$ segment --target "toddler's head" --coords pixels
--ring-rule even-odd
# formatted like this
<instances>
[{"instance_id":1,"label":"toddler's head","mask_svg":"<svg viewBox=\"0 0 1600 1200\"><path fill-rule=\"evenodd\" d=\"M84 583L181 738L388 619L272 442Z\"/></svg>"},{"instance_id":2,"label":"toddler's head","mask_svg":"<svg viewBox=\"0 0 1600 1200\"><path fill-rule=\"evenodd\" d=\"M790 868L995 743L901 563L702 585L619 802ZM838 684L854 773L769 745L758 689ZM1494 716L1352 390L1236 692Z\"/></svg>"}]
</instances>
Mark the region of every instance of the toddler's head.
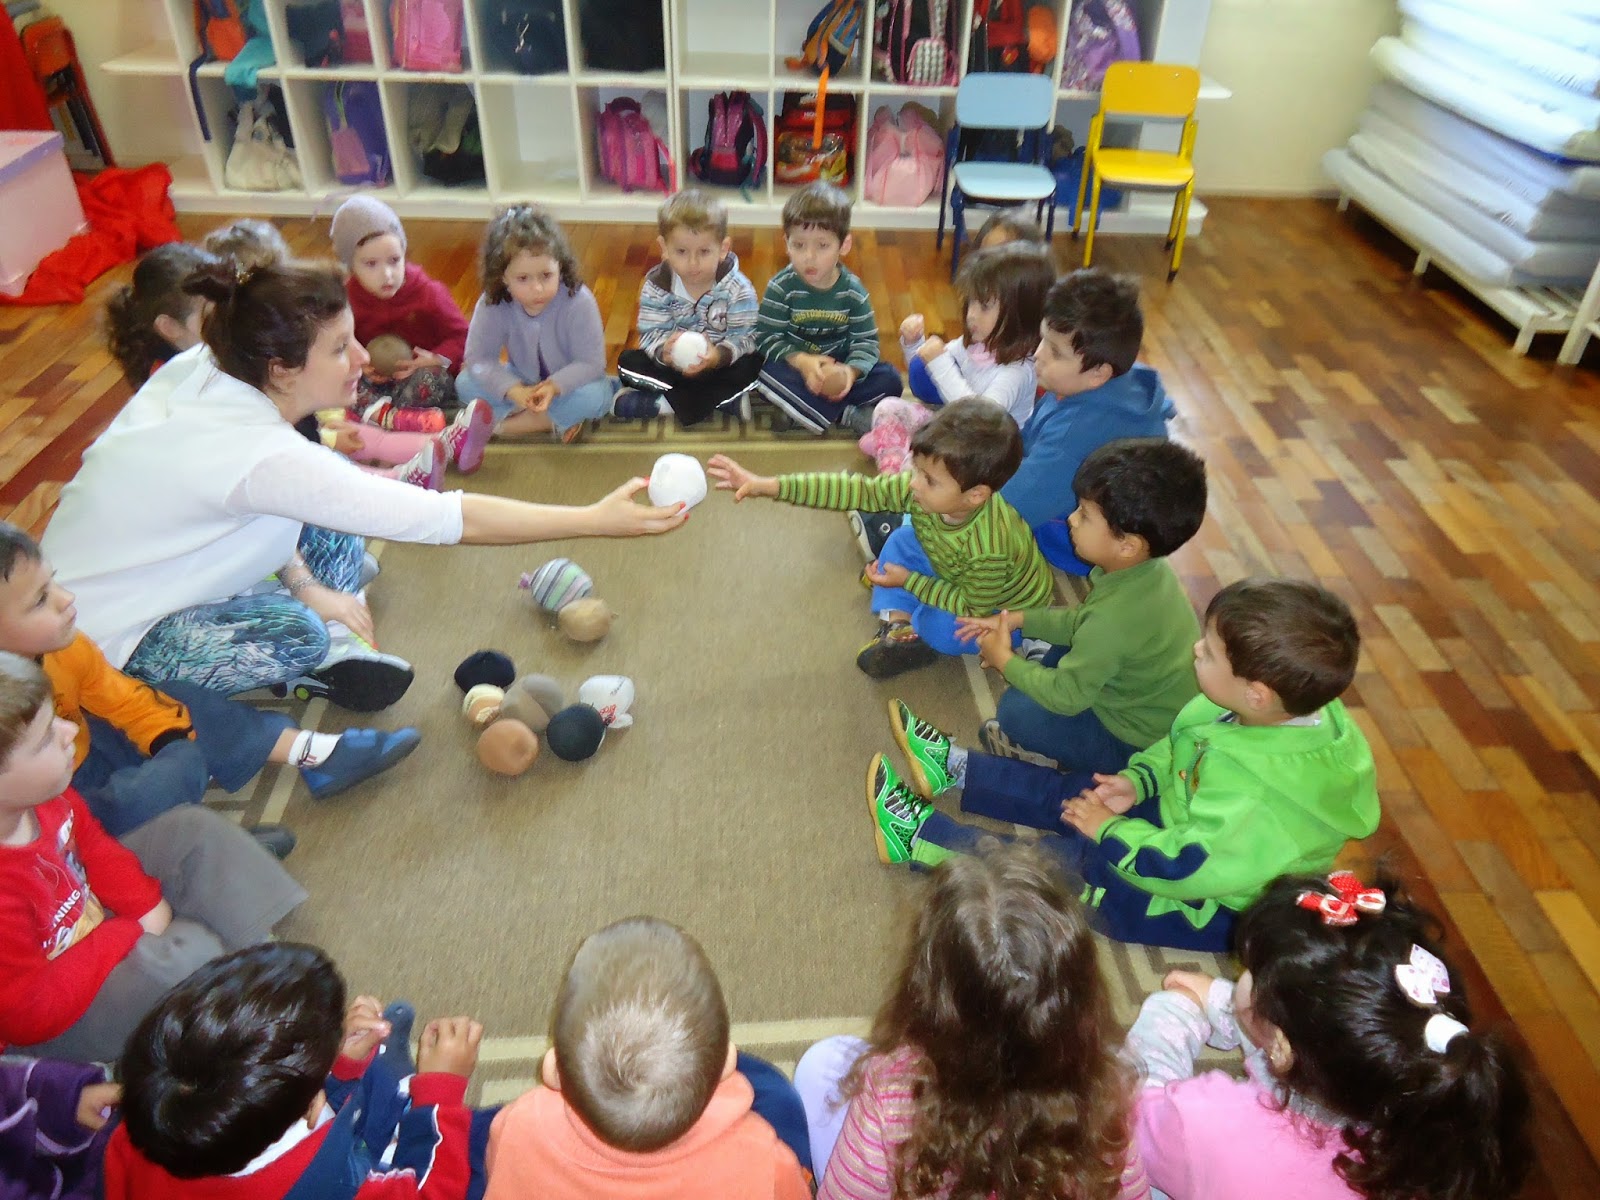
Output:
<instances>
[{"instance_id":1,"label":"toddler's head","mask_svg":"<svg viewBox=\"0 0 1600 1200\"><path fill-rule=\"evenodd\" d=\"M1036 245L1048 251L1048 242L1043 231L1037 224L1019 215L1016 210L1001 209L993 212L980 228L974 241L975 247L980 251L1016 242L1022 242Z\"/></svg>"},{"instance_id":2,"label":"toddler's head","mask_svg":"<svg viewBox=\"0 0 1600 1200\"><path fill-rule=\"evenodd\" d=\"M1235 1011L1242 1031L1267 1053L1270 1071L1287 1093L1310 1100L1343 1126L1344 1147L1329 1147L1337 1171L1359 1195L1376 1200L1506 1197L1517 1193L1531 1161L1526 1127L1530 1105L1520 1071L1506 1044L1494 1035L1472 1032L1461 980L1441 959L1435 921L1386 879L1370 890L1347 872L1328 877L1290 876L1276 880L1241 919L1235 939L1244 973L1235 988Z\"/></svg>"},{"instance_id":3,"label":"toddler's head","mask_svg":"<svg viewBox=\"0 0 1600 1200\"><path fill-rule=\"evenodd\" d=\"M291 252L279 229L270 222L255 218L241 218L206 234L203 244L206 249L225 261L238 272L246 273L270 266L279 266L292 261Z\"/></svg>"},{"instance_id":4,"label":"toddler's head","mask_svg":"<svg viewBox=\"0 0 1600 1200\"><path fill-rule=\"evenodd\" d=\"M1218 592L1206 609L1203 636L1194 649L1200 690L1215 703L1236 713L1245 724L1270 724L1313 713L1341 695L1354 680L1361 639L1355 619L1345 602L1332 592L1308 581L1272 578L1249 578L1232 583Z\"/></svg>"},{"instance_id":5,"label":"toddler's head","mask_svg":"<svg viewBox=\"0 0 1600 1200\"><path fill-rule=\"evenodd\" d=\"M1059 396L1075 395L1099 387L1130 370L1136 361L1144 332L1137 282L1130 277L1116 277L1094 268L1075 271L1057 281L1046 296L1040 346L1035 359L1039 386Z\"/></svg>"},{"instance_id":6,"label":"toddler's head","mask_svg":"<svg viewBox=\"0 0 1600 1200\"><path fill-rule=\"evenodd\" d=\"M135 265L131 283L116 290L107 303L106 324L109 347L132 387L142 387L158 363L199 343L205 309L204 300L183 291L182 283L195 269L219 263L216 254L189 243L175 242L152 248Z\"/></svg>"},{"instance_id":7,"label":"toddler's head","mask_svg":"<svg viewBox=\"0 0 1600 1200\"><path fill-rule=\"evenodd\" d=\"M825 182L815 182L792 194L784 204L781 217L789 263L807 286L820 290L831 288L838 281L840 259L852 249L850 198L840 188Z\"/></svg>"},{"instance_id":8,"label":"toddler's head","mask_svg":"<svg viewBox=\"0 0 1600 1200\"><path fill-rule=\"evenodd\" d=\"M76 634L76 612L73 594L56 583L52 569L44 559L39 545L27 532L11 524L0 521L0 651L36 658L68 647Z\"/></svg>"},{"instance_id":9,"label":"toddler's head","mask_svg":"<svg viewBox=\"0 0 1600 1200\"><path fill-rule=\"evenodd\" d=\"M974 395L941 407L930 421L915 432L910 446L913 466L911 488L914 497L924 510L937 515L957 517L976 510L1009 480L1020 465L1023 453L1020 430L1007 412L992 401Z\"/></svg>"},{"instance_id":10,"label":"toddler's head","mask_svg":"<svg viewBox=\"0 0 1600 1200\"><path fill-rule=\"evenodd\" d=\"M368 196L357 194L343 202L332 218L330 234L336 257L365 291L381 299L389 299L397 293L405 280L407 241L400 219L387 204Z\"/></svg>"},{"instance_id":11,"label":"toddler's head","mask_svg":"<svg viewBox=\"0 0 1600 1200\"><path fill-rule=\"evenodd\" d=\"M77 725L56 716L52 687L37 660L8 652L0 652L0 816L9 816L6 833L19 815L61 795L70 785L75 766L74 753Z\"/></svg>"},{"instance_id":12,"label":"toddler's head","mask_svg":"<svg viewBox=\"0 0 1600 1200\"><path fill-rule=\"evenodd\" d=\"M596 1135L615 1148L642 1153L659 1149L682 1137L701 1116L721 1080L732 1072L734 1059L727 1008L714 970L700 945L682 930L658 918L639 917L622 920L588 937L578 950L561 985L551 1018L551 1049L546 1058L544 1076Z\"/></svg>"},{"instance_id":13,"label":"toddler's head","mask_svg":"<svg viewBox=\"0 0 1600 1200\"><path fill-rule=\"evenodd\" d=\"M1168 556L1196 534L1206 514L1207 490L1204 462L1193 450L1164 438L1115 439L1093 452L1082 463L1072 484L1079 503L1067 520L1075 551L1084 561L1111 571L1133 567L1151 558Z\"/></svg>"},{"instance_id":14,"label":"toddler's head","mask_svg":"<svg viewBox=\"0 0 1600 1200\"><path fill-rule=\"evenodd\" d=\"M554 300L560 287L572 296L582 285L577 260L558 221L544 209L536 205L516 205L503 210L494 217L486 229L481 254L481 271L485 297L491 305L515 301L530 315L537 316Z\"/></svg>"},{"instance_id":15,"label":"toddler's head","mask_svg":"<svg viewBox=\"0 0 1600 1200\"><path fill-rule=\"evenodd\" d=\"M991 250L981 251L966 258L955 284L963 302L965 328L970 344L984 344L997 363L1007 364L1022 361L1033 355L1038 346L1046 296L1054 282L1055 272L1046 253L1033 243L1020 242Z\"/></svg>"},{"instance_id":16,"label":"toddler's head","mask_svg":"<svg viewBox=\"0 0 1600 1200\"><path fill-rule=\"evenodd\" d=\"M196 1179L238 1173L299 1121L314 1122L322 1107L324 1082L338 1054L344 1032L345 984L333 964L317 947L277 941L241 950L208 963L169 992L132 1033L118 1068L123 1090L121 1113L129 1141L147 1159L177 1178Z\"/></svg>"},{"instance_id":17,"label":"toddler's head","mask_svg":"<svg viewBox=\"0 0 1600 1200\"><path fill-rule=\"evenodd\" d=\"M703 293L715 283L721 262L731 250L726 209L722 202L699 188L687 188L676 193L663 202L658 211L658 243L663 258L688 289Z\"/></svg>"}]
</instances>

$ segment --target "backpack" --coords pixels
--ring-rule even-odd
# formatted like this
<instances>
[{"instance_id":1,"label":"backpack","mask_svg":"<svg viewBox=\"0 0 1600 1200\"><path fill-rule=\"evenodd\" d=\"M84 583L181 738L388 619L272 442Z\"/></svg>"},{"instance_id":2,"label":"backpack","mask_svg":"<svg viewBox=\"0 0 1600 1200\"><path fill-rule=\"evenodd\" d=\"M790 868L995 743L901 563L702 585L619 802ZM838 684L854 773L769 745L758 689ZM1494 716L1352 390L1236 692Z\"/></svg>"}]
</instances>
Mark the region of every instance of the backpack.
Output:
<instances>
[{"instance_id":1,"label":"backpack","mask_svg":"<svg viewBox=\"0 0 1600 1200\"><path fill-rule=\"evenodd\" d=\"M568 63L560 0L493 0L485 6L484 30L487 41L500 57L521 73L532 75L566 71Z\"/></svg>"},{"instance_id":2,"label":"backpack","mask_svg":"<svg viewBox=\"0 0 1600 1200\"><path fill-rule=\"evenodd\" d=\"M327 67L341 65L344 61L344 36L341 0L310 0L310 2L290 3L285 10L285 15L289 36L300 52L303 63L308 67Z\"/></svg>"},{"instance_id":3,"label":"backpack","mask_svg":"<svg viewBox=\"0 0 1600 1200\"><path fill-rule=\"evenodd\" d=\"M826 70L832 75L840 72L853 56L860 34L865 0L829 0L809 24L800 56L785 58L785 65L791 70L811 69L819 73Z\"/></svg>"},{"instance_id":4,"label":"backpack","mask_svg":"<svg viewBox=\"0 0 1600 1200\"><path fill-rule=\"evenodd\" d=\"M250 40L251 32L247 27L244 16L235 0L195 0L196 41L201 53L189 64L188 75L196 113L203 138L210 142L211 133L205 107L199 92L198 71L201 66L214 61L232 61Z\"/></svg>"},{"instance_id":5,"label":"backpack","mask_svg":"<svg viewBox=\"0 0 1600 1200\"><path fill-rule=\"evenodd\" d=\"M714 95L710 103L704 145L690 155L688 169L697 179L718 185L743 187L760 182L768 151L766 125L762 108L746 91Z\"/></svg>"},{"instance_id":6,"label":"backpack","mask_svg":"<svg viewBox=\"0 0 1600 1200\"><path fill-rule=\"evenodd\" d=\"M588 67L597 70L633 72L662 71L665 67L665 33L660 0L577 0L580 37Z\"/></svg>"},{"instance_id":7,"label":"backpack","mask_svg":"<svg viewBox=\"0 0 1600 1200\"><path fill-rule=\"evenodd\" d=\"M849 183L855 146L855 100L849 94L829 95L825 86L819 86L818 92L802 96L790 92L778 121L774 152L774 179L779 185L805 184L821 180L844 186ZM822 134L819 142L816 135L818 105L823 109Z\"/></svg>"},{"instance_id":8,"label":"backpack","mask_svg":"<svg viewBox=\"0 0 1600 1200\"><path fill-rule=\"evenodd\" d=\"M1022 0L975 0L973 13L968 65L968 72L1021 72L1029 69L1027 20L1024 13Z\"/></svg>"},{"instance_id":9,"label":"backpack","mask_svg":"<svg viewBox=\"0 0 1600 1200\"><path fill-rule=\"evenodd\" d=\"M391 14L394 65L398 68L417 71L459 72L462 68L463 10L462 0L392 0Z\"/></svg>"},{"instance_id":10,"label":"backpack","mask_svg":"<svg viewBox=\"0 0 1600 1200\"><path fill-rule=\"evenodd\" d=\"M602 177L618 184L626 194L640 188L659 190L668 195L676 190L675 168L668 147L654 132L638 101L627 97L619 97L606 105L597 117L597 143Z\"/></svg>"},{"instance_id":11,"label":"backpack","mask_svg":"<svg viewBox=\"0 0 1600 1200\"><path fill-rule=\"evenodd\" d=\"M1128 0L1077 0L1070 18L1061 88L1092 90L1100 88L1106 70L1112 62L1141 59L1141 48L1139 30Z\"/></svg>"},{"instance_id":12,"label":"backpack","mask_svg":"<svg viewBox=\"0 0 1600 1200\"><path fill-rule=\"evenodd\" d=\"M262 99L242 104L238 113L234 141L225 160L224 181L227 188L246 191L274 191L301 188L302 178L294 153L274 126L269 116L270 104Z\"/></svg>"},{"instance_id":13,"label":"backpack","mask_svg":"<svg viewBox=\"0 0 1600 1200\"><path fill-rule=\"evenodd\" d=\"M369 64L373 62L373 57L364 0L340 0L344 58L346 64Z\"/></svg>"},{"instance_id":14,"label":"backpack","mask_svg":"<svg viewBox=\"0 0 1600 1200\"><path fill-rule=\"evenodd\" d=\"M954 48L957 43L954 11L951 0L884 0L879 4L874 42L874 66L881 78L915 86L949 86L957 83L958 73Z\"/></svg>"},{"instance_id":15,"label":"backpack","mask_svg":"<svg viewBox=\"0 0 1600 1200\"><path fill-rule=\"evenodd\" d=\"M918 207L943 185L945 164L945 141L926 122L913 105L905 104L896 117L888 107L879 108L867 135L867 151L864 196L870 203L897 207Z\"/></svg>"},{"instance_id":16,"label":"backpack","mask_svg":"<svg viewBox=\"0 0 1600 1200\"><path fill-rule=\"evenodd\" d=\"M334 174L339 183L347 185L367 184L382 187L390 180L390 162L377 83L367 81L348 81L328 85L323 94L323 108L329 131Z\"/></svg>"}]
</instances>

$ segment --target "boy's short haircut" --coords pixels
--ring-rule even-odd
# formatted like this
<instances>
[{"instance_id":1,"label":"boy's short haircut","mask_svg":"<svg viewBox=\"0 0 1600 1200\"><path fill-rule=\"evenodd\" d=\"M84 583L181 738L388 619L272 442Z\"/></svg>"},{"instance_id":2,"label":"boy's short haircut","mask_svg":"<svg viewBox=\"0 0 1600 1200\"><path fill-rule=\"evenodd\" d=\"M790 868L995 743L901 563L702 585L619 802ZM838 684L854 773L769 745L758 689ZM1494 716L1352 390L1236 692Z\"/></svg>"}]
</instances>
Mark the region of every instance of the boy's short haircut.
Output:
<instances>
[{"instance_id":1,"label":"boy's short haircut","mask_svg":"<svg viewBox=\"0 0 1600 1200\"><path fill-rule=\"evenodd\" d=\"M585 939L569 966L553 1009L550 1035L564 1098L602 1141L621 1150L640 1153L656 1150L678 1139L698 1121L720 1082L729 1047L729 1016L717 977L701 946L683 930L657 918L633 917L612 924Z\"/></svg>"},{"instance_id":2,"label":"boy's short haircut","mask_svg":"<svg viewBox=\"0 0 1600 1200\"><path fill-rule=\"evenodd\" d=\"M939 409L931 420L914 433L910 448L913 455L936 459L942 463L962 491L985 484L996 492L1015 474L1023 459L1023 443L1018 425L1000 405L980 396L972 396L947 404Z\"/></svg>"},{"instance_id":3,"label":"boy's short haircut","mask_svg":"<svg viewBox=\"0 0 1600 1200\"><path fill-rule=\"evenodd\" d=\"M304 1117L333 1065L342 1042L346 987L333 963L317 947L276 941L251 947L211 961L170 991L132 1033L117 1071L123 1090L120 1112L131 1143L144 1157L178 1178L193 1179L229 1175L240 1171Z\"/></svg>"},{"instance_id":4,"label":"boy's short haircut","mask_svg":"<svg viewBox=\"0 0 1600 1200\"><path fill-rule=\"evenodd\" d=\"M1097 268L1075 270L1055 283L1045 300L1044 323L1053 331L1070 336L1087 372L1101 365L1110 365L1113 377L1125 374L1136 362L1142 340L1143 322L1137 280L1130 276L1114 276Z\"/></svg>"},{"instance_id":5,"label":"boy's short haircut","mask_svg":"<svg viewBox=\"0 0 1600 1200\"><path fill-rule=\"evenodd\" d=\"M668 197L658 208L658 229L661 236L667 239L675 229L681 228L693 233L711 232L719 242L728 236L728 219L726 205L709 193L699 188L686 188Z\"/></svg>"},{"instance_id":6,"label":"boy's short haircut","mask_svg":"<svg viewBox=\"0 0 1600 1200\"><path fill-rule=\"evenodd\" d=\"M0 652L0 766L3 766L35 720L46 703L53 700L53 689L38 662L32 658L8 652Z\"/></svg>"},{"instance_id":7,"label":"boy's short haircut","mask_svg":"<svg viewBox=\"0 0 1600 1200\"><path fill-rule=\"evenodd\" d=\"M782 209L782 227L786 237L796 228L812 227L822 229L834 234L841 242L851 231L851 202L846 192L831 184L819 181L809 185L789 197Z\"/></svg>"},{"instance_id":8,"label":"boy's short haircut","mask_svg":"<svg viewBox=\"0 0 1600 1200\"><path fill-rule=\"evenodd\" d=\"M1118 536L1134 535L1143 539L1152 558L1168 556L1192 538L1203 522L1208 497L1204 462L1194 451L1166 438L1121 438L1103 445L1084 460L1072 484L1079 501L1091 501L1101 510L1111 531Z\"/></svg>"},{"instance_id":9,"label":"boy's short haircut","mask_svg":"<svg viewBox=\"0 0 1600 1200\"><path fill-rule=\"evenodd\" d=\"M8 582L19 563L36 563L42 560L42 551L38 543L24 530L8 522L0 521L0 582Z\"/></svg>"},{"instance_id":10,"label":"boy's short haircut","mask_svg":"<svg viewBox=\"0 0 1600 1200\"><path fill-rule=\"evenodd\" d=\"M1343 693L1353 680L1359 655L1360 635L1354 616L1341 597L1308 581L1274 578L1248 578L1226 586L1212 599L1205 612L1205 624L1214 627L1226 651L1234 676L1267 685L1276 693L1288 713L1299 717L1316 711Z\"/></svg>"}]
</instances>

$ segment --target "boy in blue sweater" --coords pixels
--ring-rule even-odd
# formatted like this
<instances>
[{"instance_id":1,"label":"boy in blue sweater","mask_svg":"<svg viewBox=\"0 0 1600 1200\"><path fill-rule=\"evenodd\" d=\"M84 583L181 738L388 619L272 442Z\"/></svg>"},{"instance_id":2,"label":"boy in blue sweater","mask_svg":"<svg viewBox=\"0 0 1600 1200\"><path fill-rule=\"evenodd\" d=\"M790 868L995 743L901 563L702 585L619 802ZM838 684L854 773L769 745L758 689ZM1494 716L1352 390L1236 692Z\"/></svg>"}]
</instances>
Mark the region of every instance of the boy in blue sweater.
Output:
<instances>
[{"instance_id":1,"label":"boy in blue sweater","mask_svg":"<svg viewBox=\"0 0 1600 1200\"><path fill-rule=\"evenodd\" d=\"M1022 431L1024 456L1021 466L999 493L1028 522L1044 555L1052 565L1075 575L1087 575L1092 567L1074 553L1066 518L1078 506L1072 483L1085 457L1114 438L1166 437L1166 421L1176 412L1154 369L1135 364L1144 331L1136 281L1087 268L1060 278L1047 295L1035 363L1038 383L1045 392Z\"/></svg>"}]
</instances>

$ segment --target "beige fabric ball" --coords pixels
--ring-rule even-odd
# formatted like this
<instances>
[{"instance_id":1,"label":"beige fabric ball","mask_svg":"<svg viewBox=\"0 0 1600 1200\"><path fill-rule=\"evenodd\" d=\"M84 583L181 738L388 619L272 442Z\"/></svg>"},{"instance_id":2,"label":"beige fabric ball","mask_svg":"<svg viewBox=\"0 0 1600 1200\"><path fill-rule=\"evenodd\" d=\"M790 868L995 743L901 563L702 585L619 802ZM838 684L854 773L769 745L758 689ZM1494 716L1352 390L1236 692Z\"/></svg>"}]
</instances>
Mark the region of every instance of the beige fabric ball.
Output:
<instances>
[{"instance_id":1,"label":"beige fabric ball","mask_svg":"<svg viewBox=\"0 0 1600 1200\"><path fill-rule=\"evenodd\" d=\"M506 696L504 690L492 684L480 684L470 688L463 699L462 711L469 723L476 727L485 727L499 716Z\"/></svg>"},{"instance_id":2,"label":"beige fabric ball","mask_svg":"<svg viewBox=\"0 0 1600 1200\"><path fill-rule=\"evenodd\" d=\"M569 603L558 613L558 624L562 632L574 642L591 643L601 640L609 633L615 614L603 600L596 598L590 598Z\"/></svg>"}]
</instances>

